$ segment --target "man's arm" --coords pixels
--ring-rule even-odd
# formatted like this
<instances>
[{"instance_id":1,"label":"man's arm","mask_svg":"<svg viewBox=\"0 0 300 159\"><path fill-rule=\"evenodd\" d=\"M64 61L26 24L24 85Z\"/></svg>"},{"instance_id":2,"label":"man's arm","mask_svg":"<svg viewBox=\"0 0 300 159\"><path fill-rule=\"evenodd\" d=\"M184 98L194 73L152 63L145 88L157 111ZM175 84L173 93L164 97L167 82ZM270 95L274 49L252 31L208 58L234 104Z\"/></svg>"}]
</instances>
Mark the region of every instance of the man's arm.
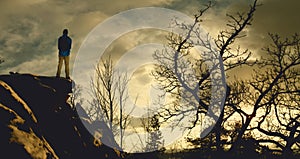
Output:
<instances>
[{"instance_id":1,"label":"man's arm","mask_svg":"<svg viewBox=\"0 0 300 159\"><path fill-rule=\"evenodd\" d=\"M70 40L69 45L70 50L72 46L72 40L73 39L69 38L69 42Z\"/></svg>"},{"instance_id":2,"label":"man's arm","mask_svg":"<svg viewBox=\"0 0 300 159\"><path fill-rule=\"evenodd\" d=\"M60 38L58 38L58 42L57 45L59 51L60 49Z\"/></svg>"}]
</instances>

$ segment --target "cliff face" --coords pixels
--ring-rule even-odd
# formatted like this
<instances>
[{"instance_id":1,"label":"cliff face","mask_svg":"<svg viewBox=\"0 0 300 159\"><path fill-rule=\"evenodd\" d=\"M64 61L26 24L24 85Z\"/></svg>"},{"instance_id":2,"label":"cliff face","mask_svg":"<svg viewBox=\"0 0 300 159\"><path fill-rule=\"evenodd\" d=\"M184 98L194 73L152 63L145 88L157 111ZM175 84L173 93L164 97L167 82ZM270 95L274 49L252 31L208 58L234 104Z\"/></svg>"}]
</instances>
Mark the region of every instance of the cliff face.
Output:
<instances>
[{"instance_id":1,"label":"cliff face","mask_svg":"<svg viewBox=\"0 0 300 159\"><path fill-rule=\"evenodd\" d=\"M26 74L13 74L11 75L0 75L0 136L1 158L44 158L81 159L86 158L90 159L97 158L120 158L119 153L101 143L101 139L96 139L86 129L79 118L76 109L71 107L67 102L68 96L72 89L72 82L63 78L45 77ZM88 121L85 125L89 125ZM105 138L102 133L102 138Z\"/></svg>"}]
</instances>

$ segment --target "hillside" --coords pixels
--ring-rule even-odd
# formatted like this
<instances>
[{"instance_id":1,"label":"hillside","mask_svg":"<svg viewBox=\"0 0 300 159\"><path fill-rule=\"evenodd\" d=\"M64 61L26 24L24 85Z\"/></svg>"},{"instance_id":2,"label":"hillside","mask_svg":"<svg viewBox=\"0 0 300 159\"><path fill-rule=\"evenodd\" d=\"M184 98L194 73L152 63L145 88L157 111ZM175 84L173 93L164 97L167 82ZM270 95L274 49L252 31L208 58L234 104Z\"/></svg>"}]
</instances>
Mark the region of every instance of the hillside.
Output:
<instances>
[{"instance_id":1,"label":"hillside","mask_svg":"<svg viewBox=\"0 0 300 159\"><path fill-rule=\"evenodd\" d=\"M99 139L95 139L86 129L80 119L75 108L68 104L67 100L72 90L72 81L61 78L38 76L27 74L12 74L8 75L0 75L0 136L1 158L22 158L57 159L55 158L68 159L81 159L86 158L91 159L98 158L120 158L120 153L102 144L101 141L110 139L105 134L101 134ZM85 125L89 124L88 120Z\"/></svg>"}]
</instances>

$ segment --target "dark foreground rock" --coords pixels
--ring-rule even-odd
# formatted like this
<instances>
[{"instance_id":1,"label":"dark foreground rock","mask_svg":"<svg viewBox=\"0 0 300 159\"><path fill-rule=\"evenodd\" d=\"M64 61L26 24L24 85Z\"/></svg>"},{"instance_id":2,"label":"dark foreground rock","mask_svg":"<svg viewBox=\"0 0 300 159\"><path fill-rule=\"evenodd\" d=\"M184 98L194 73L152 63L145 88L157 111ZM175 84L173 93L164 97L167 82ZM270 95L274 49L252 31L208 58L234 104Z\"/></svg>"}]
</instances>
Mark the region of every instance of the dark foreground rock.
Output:
<instances>
[{"instance_id":1,"label":"dark foreground rock","mask_svg":"<svg viewBox=\"0 0 300 159\"><path fill-rule=\"evenodd\" d=\"M79 117L75 108L68 104L67 100L72 90L72 81L61 78L37 76L29 74L14 74L10 75L0 75L0 137L1 157L3 159L7 158L11 159L24 158L54 159L58 158L65 159L92 159L109 158L113 159L120 158L120 153L102 144L101 140L106 138L103 134L101 139L95 139L84 126Z\"/></svg>"}]
</instances>

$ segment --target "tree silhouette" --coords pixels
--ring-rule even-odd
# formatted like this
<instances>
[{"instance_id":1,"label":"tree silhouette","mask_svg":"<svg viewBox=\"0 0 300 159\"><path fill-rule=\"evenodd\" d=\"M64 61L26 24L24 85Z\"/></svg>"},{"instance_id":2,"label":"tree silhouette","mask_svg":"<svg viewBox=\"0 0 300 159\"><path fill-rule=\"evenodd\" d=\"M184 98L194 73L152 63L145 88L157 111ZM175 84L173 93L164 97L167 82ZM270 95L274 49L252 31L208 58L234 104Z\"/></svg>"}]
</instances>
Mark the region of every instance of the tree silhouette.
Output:
<instances>
[{"instance_id":1,"label":"tree silhouette","mask_svg":"<svg viewBox=\"0 0 300 159\"><path fill-rule=\"evenodd\" d=\"M174 100L166 105L159 111L159 115L166 121L174 120L176 126L183 122L189 121L190 125L185 127L191 129L201 124L205 115L208 113L213 121L218 121L213 130L217 149L221 149L221 133L222 127L227 120L234 112L245 113L238 108L240 105L240 95L239 91L245 91L244 89L240 90L236 89L234 91L228 83L224 83L226 76L222 71L218 73L216 70L222 70L226 72L243 65L253 66L256 62L249 60L252 54L249 50L242 51L238 45L235 49L233 45L236 40L245 36L242 32L247 26L251 25L256 8L258 7L257 0L254 0L247 13L243 14L238 12L236 15L227 15L229 19L226 29L220 32L214 42L218 50L214 50L210 42L209 34L204 36L200 27L202 23L201 19L204 14L209 8L213 7L212 3L208 4L195 15L194 24L186 24L174 21L173 28L184 30L182 35L177 35L172 33L167 37L168 45L173 50L167 49L155 52L154 57L158 64L153 75L168 95L172 96ZM209 112L209 106L213 100L225 94L226 103L225 112L215 107L215 112ZM196 58L192 55L191 51L194 46L201 46L204 50L202 56L207 58ZM213 90L217 97L211 95ZM217 105L222 103L222 101L216 101ZM208 59L217 59L217 61L210 60ZM219 121L216 117L220 115ZM219 81L219 83L214 83L214 81ZM209 126L206 130L209 131ZM216 87L215 90L211 88ZM225 66L221 65L222 62ZM214 80L211 78L217 78ZM237 99L233 102L231 101Z\"/></svg>"},{"instance_id":2,"label":"tree silhouette","mask_svg":"<svg viewBox=\"0 0 300 159\"><path fill-rule=\"evenodd\" d=\"M217 54L212 51L207 53L214 55L220 55L224 68L225 73L238 67L247 65L258 69L254 69L254 73L251 79L234 79L226 84L226 98L225 105L220 114L220 118L209 135L204 138L187 138L187 141L199 148L207 148L213 151L224 150L228 149L235 157L242 157L247 151L248 155L256 156L258 152L268 155L273 153L282 154L284 158L293 158L299 153L300 145L300 108L299 110L300 98L300 75L299 71L300 57L300 36L297 34L285 39L276 34L269 34L272 43L267 47L262 49L266 55L255 60L250 60L252 53L247 50L241 51L240 47L234 48L234 42L240 38L247 35L241 33L253 20L254 13L259 5L256 0L254 0L246 14L226 15L230 18L227 24L228 29L222 30L216 39L215 43L218 49ZM187 31L182 35L170 34L167 38L169 42L167 46L174 50L166 49L155 52L154 57L159 64L153 74L164 90L175 99L160 110L159 114L165 121L169 121L173 118L177 117L176 124L188 121L183 119L189 117L190 126L186 128L192 129L200 124L203 117L208 111L208 107L213 97L211 97L212 86L219 83L213 83L210 77L214 68L221 68L219 64L212 65L210 70L206 59L196 58L191 54L193 46L200 45L210 51L209 39L202 35L198 25L202 24L201 16L213 5L210 3L195 16L194 24L190 25L180 23L175 20L173 27ZM190 81L197 84L197 90L189 84ZM224 91L223 87L219 87L220 91ZM198 40L192 40L194 36ZM190 102L194 100L198 102ZM190 69L194 71L187 71Z\"/></svg>"},{"instance_id":3,"label":"tree silhouette","mask_svg":"<svg viewBox=\"0 0 300 159\"><path fill-rule=\"evenodd\" d=\"M160 126L159 117L158 115L155 115L151 118L150 119L149 123L146 127L146 130L149 135L148 140L146 144L145 150L148 151L157 151L163 148L162 134L160 130Z\"/></svg>"},{"instance_id":4,"label":"tree silhouette","mask_svg":"<svg viewBox=\"0 0 300 159\"><path fill-rule=\"evenodd\" d=\"M130 121L130 113L134 110L132 109L129 113L125 114L125 108L128 97L127 86L129 80L126 74L122 74L113 69L113 62L111 58L109 58L101 61L96 67L96 77L92 80L91 84L93 99L90 106L87 111L90 117L95 120L107 122L109 128L115 137L119 136L119 140L117 138L116 141L119 141L119 145L123 149L123 143L125 131Z\"/></svg>"},{"instance_id":5,"label":"tree silhouette","mask_svg":"<svg viewBox=\"0 0 300 159\"><path fill-rule=\"evenodd\" d=\"M72 88L72 92L70 96L69 101L70 104L74 110L76 109L76 105L82 105L83 101L82 94L81 95L82 87L80 85L76 85Z\"/></svg>"},{"instance_id":6,"label":"tree silhouette","mask_svg":"<svg viewBox=\"0 0 300 159\"><path fill-rule=\"evenodd\" d=\"M299 90L300 76L299 70L300 62L300 38L298 34L296 34L290 38L282 39L278 34L269 34L273 44L263 50L268 54L268 57L261 59L257 65L264 69L256 70L252 80L247 81L255 95L252 96L248 95L251 102L254 108L252 112L248 114L245 123L241 132L242 133L251 125L254 127L249 130L253 130L255 129L262 133L262 136L257 141L261 143L266 142L273 143L277 148L281 149L284 156L286 157L291 156L293 149L300 149L300 114L299 104L300 100L300 88ZM257 119L259 123L254 124L253 119Z\"/></svg>"}]
</instances>

